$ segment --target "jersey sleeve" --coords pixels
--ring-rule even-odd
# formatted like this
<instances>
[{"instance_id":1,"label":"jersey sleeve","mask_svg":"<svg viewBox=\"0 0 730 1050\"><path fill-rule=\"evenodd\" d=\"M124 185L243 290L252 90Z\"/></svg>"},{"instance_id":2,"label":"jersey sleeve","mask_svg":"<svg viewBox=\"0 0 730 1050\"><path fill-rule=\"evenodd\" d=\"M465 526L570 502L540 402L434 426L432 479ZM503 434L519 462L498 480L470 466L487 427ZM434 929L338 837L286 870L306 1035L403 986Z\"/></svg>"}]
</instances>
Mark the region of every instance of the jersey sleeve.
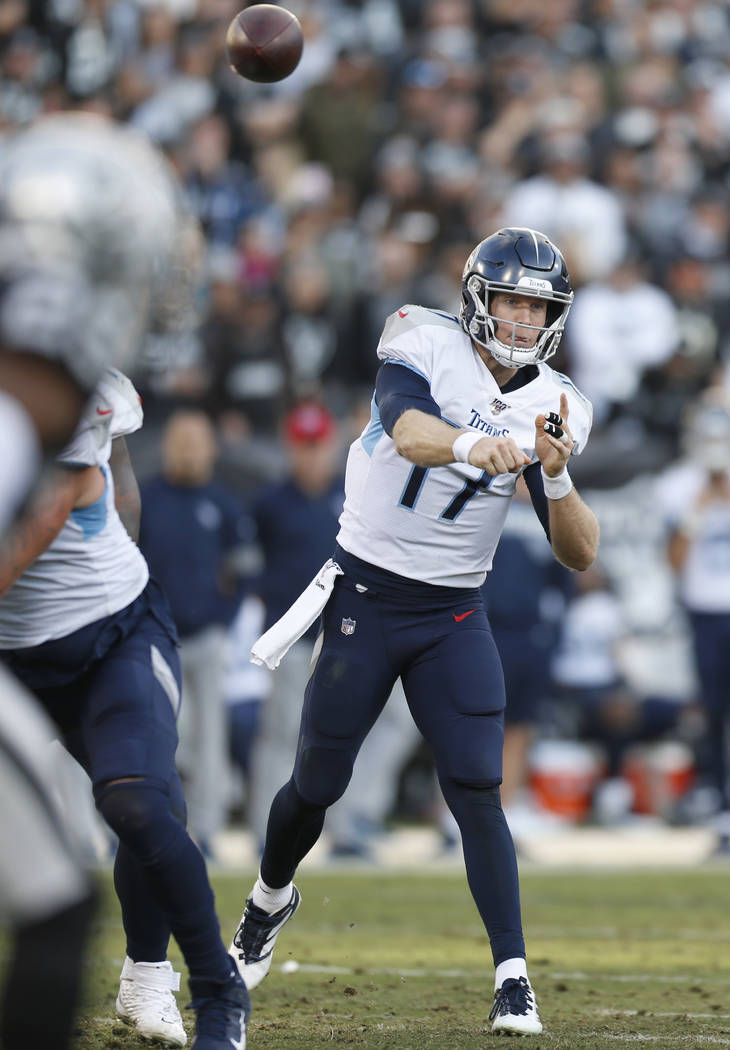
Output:
<instances>
[{"instance_id":1,"label":"jersey sleeve","mask_svg":"<svg viewBox=\"0 0 730 1050\"><path fill-rule=\"evenodd\" d=\"M84 412L71 440L57 457L57 462L67 466L85 467L105 465L109 459L112 441L140 429L143 419L141 400L131 381L115 369L107 368L85 408Z\"/></svg>"},{"instance_id":2,"label":"jersey sleeve","mask_svg":"<svg viewBox=\"0 0 730 1050\"><path fill-rule=\"evenodd\" d=\"M112 414L110 428L110 435L112 440L133 433L141 428L143 423L143 410L140 396L129 378L114 368L107 368L104 373L100 382L97 387L97 391L103 396L112 408Z\"/></svg>"},{"instance_id":3,"label":"jersey sleeve","mask_svg":"<svg viewBox=\"0 0 730 1050\"><path fill-rule=\"evenodd\" d=\"M412 408L440 418L441 411L431 394L430 387L425 378L411 369L395 361L387 361L381 365L376 377L375 398L385 432L392 437L394 425L405 411Z\"/></svg>"}]
</instances>

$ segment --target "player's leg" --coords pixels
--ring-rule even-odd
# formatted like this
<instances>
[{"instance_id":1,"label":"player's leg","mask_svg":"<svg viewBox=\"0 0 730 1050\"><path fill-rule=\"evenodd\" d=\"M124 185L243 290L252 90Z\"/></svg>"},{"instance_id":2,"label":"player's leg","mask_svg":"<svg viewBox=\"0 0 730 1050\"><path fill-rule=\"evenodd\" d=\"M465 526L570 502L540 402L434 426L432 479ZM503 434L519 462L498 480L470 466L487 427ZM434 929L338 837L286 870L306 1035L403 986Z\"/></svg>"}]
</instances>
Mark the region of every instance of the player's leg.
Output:
<instances>
[{"instance_id":1,"label":"player's leg","mask_svg":"<svg viewBox=\"0 0 730 1050\"><path fill-rule=\"evenodd\" d=\"M145 910L153 900L174 935L188 966L196 1020L196 1050L221 1050L242 1036L250 1008L247 992L223 944L204 861L175 811L177 782L174 766L176 738L175 716L179 698L180 675L176 649L169 630L160 624L165 615L157 609L155 615L147 613L130 636L115 646L95 668L84 715L84 729L97 807L143 872L148 894L141 902ZM138 930L144 917L134 917L135 899L125 901L128 922Z\"/></svg>"},{"instance_id":2,"label":"player's leg","mask_svg":"<svg viewBox=\"0 0 730 1050\"><path fill-rule=\"evenodd\" d=\"M213 837L224 826L230 781L228 751L227 710L223 695L223 681L226 635L224 627L213 625L182 641L180 651L184 688L179 728L180 743L178 754L178 764L183 773L188 812L188 825L191 834L207 858L213 855Z\"/></svg>"},{"instance_id":3,"label":"player's leg","mask_svg":"<svg viewBox=\"0 0 730 1050\"><path fill-rule=\"evenodd\" d=\"M414 718L433 750L443 795L460 828L469 886L489 936L495 967L495 1001L492 1014L493 1030L537 1035L542 1029L527 974L521 917L517 865L513 842L501 805L504 685L499 657L482 608L469 617L469 629L460 629L458 622L403 675L403 683Z\"/></svg>"},{"instance_id":4,"label":"player's leg","mask_svg":"<svg viewBox=\"0 0 730 1050\"><path fill-rule=\"evenodd\" d=\"M159 1042L164 1046L183 1047L187 1039L179 1009L173 992L179 990L180 974L175 972L167 958L170 928L167 918L150 892L146 871L124 841L118 840L113 870L115 890L121 907L122 921L126 939L126 953L120 977L120 985L116 1003L117 1016L136 1030L143 1038ZM41 695L55 712L64 707L67 711L73 703L83 711L82 688L77 682L60 689L41 691ZM72 728L66 727L64 742L66 747L88 774L92 776L92 763L84 738L83 727L71 722ZM185 825L185 804L181 785L178 777L170 785L170 808L174 815Z\"/></svg>"},{"instance_id":5,"label":"player's leg","mask_svg":"<svg viewBox=\"0 0 730 1050\"><path fill-rule=\"evenodd\" d=\"M258 845L263 847L271 804L278 790L290 775L296 752L304 693L311 669L312 641L302 640L293 645L276 671L267 673L271 675L271 691L263 707L259 733L253 747L252 760L250 823Z\"/></svg>"},{"instance_id":6,"label":"player's leg","mask_svg":"<svg viewBox=\"0 0 730 1050\"><path fill-rule=\"evenodd\" d=\"M114 867L114 885L120 903L127 944L126 956L120 978L120 987L116 1002L116 1014L146 1038L162 1040L173 1046L185 1046L186 1037L174 993L180 987L180 975L174 971L167 957L170 928L167 918L149 889L146 871L126 843L119 841ZM184 828L186 822L186 810L182 787L178 777L173 777L169 787L170 811Z\"/></svg>"},{"instance_id":7,"label":"player's leg","mask_svg":"<svg viewBox=\"0 0 730 1050\"><path fill-rule=\"evenodd\" d=\"M96 893L88 874L62 833L63 820L51 793L48 776L52 768L50 752L51 730L32 699L0 669L0 795L6 802L0 809L0 840L5 846L0 852L0 912L10 926L10 950L0 1003L0 1042L6 1050L26 1050L30 1047L42 1047L46 1050L66 1050L69 1044L81 988L83 956L95 910Z\"/></svg>"},{"instance_id":8,"label":"player's leg","mask_svg":"<svg viewBox=\"0 0 730 1050\"><path fill-rule=\"evenodd\" d=\"M389 659L383 637L381 610L375 600L356 591L349 581L340 579L324 612L321 632L312 655L312 670L305 693L297 752L292 777L276 794L270 810L259 878L253 889L231 947L248 987L255 987L269 971L276 936L298 907L299 895L292 882L296 869L321 835L327 808L341 797L350 781L354 762L362 742L382 710L397 674Z\"/></svg>"},{"instance_id":9,"label":"player's leg","mask_svg":"<svg viewBox=\"0 0 730 1050\"><path fill-rule=\"evenodd\" d=\"M332 841L332 855L368 855L370 846L379 832L383 830L385 820L392 807L397 790L399 774L406 760L415 748L420 735L408 708L400 681L397 681L381 715L360 750L351 781L343 797L328 812L324 830Z\"/></svg>"},{"instance_id":10,"label":"player's leg","mask_svg":"<svg viewBox=\"0 0 730 1050\"><path fill-rule=\"evenodd\" d=\"M730 718L730 705L728 701L728 682L730 678L730 614L695 614L691 616L696 665L701 688L701 703L705 714L706 728L701 750L702 764L701 773L708 784L716 790L719 808L714 818L717 852L724 855L730 852L730 786L727 751L728 725Z\"/></svg>"}]
</instances>

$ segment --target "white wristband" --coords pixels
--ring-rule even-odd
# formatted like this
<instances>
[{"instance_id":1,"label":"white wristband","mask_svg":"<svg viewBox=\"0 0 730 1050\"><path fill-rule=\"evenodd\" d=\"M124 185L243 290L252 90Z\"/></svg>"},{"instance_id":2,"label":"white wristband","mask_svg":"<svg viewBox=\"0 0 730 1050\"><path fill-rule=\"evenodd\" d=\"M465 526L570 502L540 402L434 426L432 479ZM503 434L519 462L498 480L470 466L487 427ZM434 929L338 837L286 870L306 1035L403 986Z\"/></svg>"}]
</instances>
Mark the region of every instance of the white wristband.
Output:
<instances>
[{"instance_id":1,"label":"white wristband","mask_svg":"<svg viewBox=\"0 0 730 1050\"><path fill-rule=\"evenodd\" d=\"M551 477L546 474L543 468L541 468L542 477L545 494L548 499L556 500L565 497L574 487L566 466L563 470L557 477Z\"/></svg>"},{"instance_id":2,"label":"white wristband","mask_svg":"<svg viewBox=\"0 0 730 1050\"><path fill-rule=\"evenodd\" d=\"M452 450L455 462L469 463L469 454L474 445L485 435L471 431L460 434L454 441L452 445Z\"/></svg>"}]
</instances>

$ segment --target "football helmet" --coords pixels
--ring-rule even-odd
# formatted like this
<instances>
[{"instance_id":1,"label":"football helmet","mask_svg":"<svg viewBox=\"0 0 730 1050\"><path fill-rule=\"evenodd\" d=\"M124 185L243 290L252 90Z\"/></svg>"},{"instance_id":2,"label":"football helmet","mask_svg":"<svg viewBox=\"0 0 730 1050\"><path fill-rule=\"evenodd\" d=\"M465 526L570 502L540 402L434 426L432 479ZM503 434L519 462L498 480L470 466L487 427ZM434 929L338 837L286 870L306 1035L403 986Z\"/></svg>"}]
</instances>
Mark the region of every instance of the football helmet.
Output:
<instances>
[{"instance_id":1,"label":"football helmet","mask_svg":"<svg viewBox=\"0 0 730 1050\"><path fill-rule=\"evenodd\" d=\"M141 134L92 113L63 113L47 116L3 142L0 152L0 279L4 291L0 303L0 338L5 345L58 358L84 388L92 389L105 365L131 368L149 329L173 327L182 310L181 282L188 267L179 255L192 221L185 213L181 191L164 157Z\"/></svg>"},{"instance_id":2,"label":"football helmet","mask_svg":"<svg viewBox=\"0 0 730 1050\"><path fill-rule=\"evenodd\" d=\"M460 314L461 325L473 340L487 349L498 362L508 368L517 368L545 360L554 354L560 342L569 310L573 301L573 293L565 261L560 251L544 234L529 228L510 227L501 229L478 244L468 258L462 275L462 308ZM496 338L496 320L490 309L492 293L511 292L547 300L547 314L544 327L512 322L512 337L509 345ZM533 347L522 347L515 344L515 334L517 329L532 328L539 333Z\"/></svg>"}]
</instances>

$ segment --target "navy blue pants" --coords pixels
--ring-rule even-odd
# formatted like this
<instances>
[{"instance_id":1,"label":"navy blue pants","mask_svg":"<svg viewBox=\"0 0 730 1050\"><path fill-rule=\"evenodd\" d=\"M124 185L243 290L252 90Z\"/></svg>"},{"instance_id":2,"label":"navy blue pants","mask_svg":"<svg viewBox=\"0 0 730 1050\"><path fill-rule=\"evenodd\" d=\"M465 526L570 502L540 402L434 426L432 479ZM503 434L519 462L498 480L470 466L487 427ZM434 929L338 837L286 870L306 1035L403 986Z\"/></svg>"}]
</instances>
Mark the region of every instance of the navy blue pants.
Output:
<instances>
[{"instance_id":1,"label":"navy blue pants","mask_svg":"<svg viewBox=\"0 0 730 1050\"><path fill-rule=\"evenodd\" d=\"M139 597L122 610L63 637L38 646L3 653L9 667L36 695L63 733L65 745L87 772L96 791L111 780L133 777L148 778L166 791L177 791L175 761L177 738L176 718L180 699L181 680L176 631L166 600L153 580Z\"/></svg>"},{"instance_id":2,"label":"navy blue pants","mask_svg":"<svg viewBox=\"0 0 730 1050\"><path fill-rule=\"evenodd\" d=\"M488 623L480 591L436 587L410 581L363 562L338 548L335 557L346 573L338 579L322 618L322 633L316 644L313 669L305 694L298 749L292 778L272 803L262 864L262 877L269 886L284 886L321 832L326 809L345 792L360 745L384 707L395 680L400 676L414 721L431 746L442 791L460 827L470 888L490 937L495 963L524 954L515 852L500 804L505 693L500 661Z\"/></svg>"},{"instance_id":3,"label":"navy blue pants","mask_svg":"<svg viewBox=\"0 0 730 1050\"><path fill-rule=\"evenodd\" d=\"M127 954L135 961L156 962L165 958L171 931L182 950L192 979L217 982L228 979L231 965L223 945L203 858L185 830L185 801L174 761L177 742L176 716L180 700L181 679L176 630L166 599L152 580L139 597L127 607L66 636L38 646L4 653L7 664L35 694L62 731L65 745L91 777L97 807L119 839L114 875L127 937Z\"/></svg>"},{"instance_id":4,"label":"navy blue pants","mask_svg":"<svg viewBox=\"0 0 730 1050\"><path fill-rule=\"evenodd\" d=\"M727 761L728 729L730 722L730 613L690 613L690 622L692 627L696 665L701 688L701 702L706 714L707 730L705 745L705 754L701 756L705 774L721 794L723 808L730 808L730 786Z\"/></svg>"}]
</instances>

